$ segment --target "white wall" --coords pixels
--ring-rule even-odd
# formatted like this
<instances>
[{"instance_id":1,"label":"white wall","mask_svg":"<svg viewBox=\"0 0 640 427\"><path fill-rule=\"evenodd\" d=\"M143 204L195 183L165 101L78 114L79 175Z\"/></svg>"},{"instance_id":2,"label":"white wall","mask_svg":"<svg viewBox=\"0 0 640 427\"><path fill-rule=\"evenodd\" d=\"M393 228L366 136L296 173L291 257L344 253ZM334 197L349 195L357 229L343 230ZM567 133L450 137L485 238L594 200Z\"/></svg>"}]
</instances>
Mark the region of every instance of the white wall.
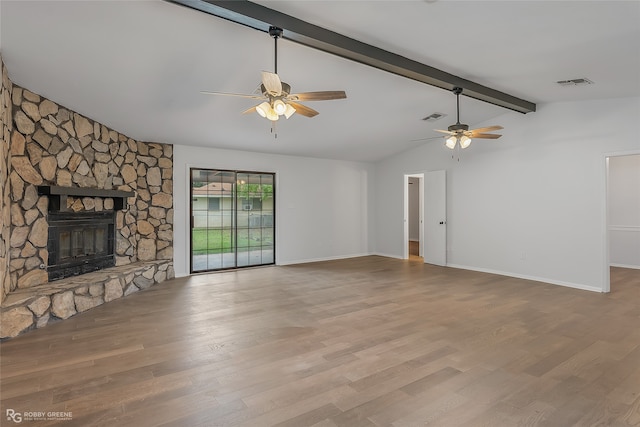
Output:
<instances>
[{"instance_id":1,"label":"white wall","mask_svg":"<svg viewBox=\"0 0 640 427\"><path fill-rule=\"evenodd\" d=\"M460 152L459 163L439 140L382 161L376 165L375 192L386 197L375 200L375 253L398 257L402 256L403 174L447 169L448 264L457 267L493 272L597 291L605 290L607 277L606 242L606 182L605 161L606 153L631 151L640 149L640 137L634 125L640 116L640 98L631 98L538 105L538 111L525 115L507 112L496 120L477 126L499 124L505 127L499 140L477 140L467 149Z\"/></svg>"},{"instance_id":2,"label":"white wall","mask_svg":"<svg viewBox=\"0 0 640 427\"><path fill-rule=\"evenodd\" d=\"M610 264L615 266L640 269L640 155L630 155L626 156L614 156L609 158L608 191L608 215L610 243Z\"/></svg>"},{"instance_id":3,"label":"white wall","mask_svg":"<svg viewBox=\"0 0 640 427\"><path fill-rule=\"evenodd\" d=\"M284 264L364 255L371 252L368 236L372 233L372 224L369 220L373 198L371 187L373 165L364 163L295 157L175 145L174 150L174 256L176 276L189 275L189 167L202 168L276 172L276 264Z\"/></svg>"}]
</instances>

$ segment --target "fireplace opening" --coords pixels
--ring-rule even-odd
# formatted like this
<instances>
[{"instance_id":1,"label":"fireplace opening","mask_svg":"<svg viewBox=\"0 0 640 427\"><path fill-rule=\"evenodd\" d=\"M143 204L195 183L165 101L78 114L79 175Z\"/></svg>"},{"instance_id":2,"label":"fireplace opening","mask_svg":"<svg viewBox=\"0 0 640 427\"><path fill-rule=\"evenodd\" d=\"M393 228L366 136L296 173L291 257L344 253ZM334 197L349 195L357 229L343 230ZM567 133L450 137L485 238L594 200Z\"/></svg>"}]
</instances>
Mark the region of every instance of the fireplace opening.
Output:
<instances>
[{"instance_id":1,"label":"fireplace opening","mask_svg":"<svg viewBox=\"0 0 640 427\"><path fill-rule=\"evenodd\" d=\"M114 245L115 239L115 214L112 210L102 212L50 212L48 220L49 224L48 246L49 256L49 264L47 268L49 282L110 267L115 265Z\"/></svg>"}]
</instances>

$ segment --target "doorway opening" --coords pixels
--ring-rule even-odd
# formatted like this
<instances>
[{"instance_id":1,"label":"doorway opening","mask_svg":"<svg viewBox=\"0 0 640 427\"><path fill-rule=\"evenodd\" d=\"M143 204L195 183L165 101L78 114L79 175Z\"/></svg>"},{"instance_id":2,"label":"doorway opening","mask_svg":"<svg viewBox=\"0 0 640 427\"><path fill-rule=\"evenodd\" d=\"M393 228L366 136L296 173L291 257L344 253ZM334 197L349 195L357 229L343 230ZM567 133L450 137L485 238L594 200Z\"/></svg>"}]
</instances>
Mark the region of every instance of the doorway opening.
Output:
<instances>
[{"instance_id":1,"label":"doorway opening","mask_svg":"<svg viewBox=\"0 0 640 427\"><path fill-rule=\"evenodd\" d=\"M424 203L424 174L414 174L410 175L405 175L405 186L404 243L404 249L403 258L418 261L423 261L424 243L423 211Z\"/></svg>"},{"instance_id":2,"label":"doorway opening","mask_svg":"<svg viewBox=\"0 0 640 427\"><path fill-rule=\"evenodd\" d=\"M419 214L418 235L419 255L423 257L423 262L440 266L446 266L447 239L446 202L446 170L437 170L421 173L404 175L404 220L403 259L409 259L409 187L415 185L419 187L418 196ZM410 177L418 180L417 184L409 184Z\"/></svg>"},{"instance_id":3,"label":"doorway opening","mask_svg":"<svg viewBox=\"0 0 640 427\"><path fill-rule=\"evenodd\" d=\"M611 269L627 269L629 274L640 274L640 151L631 153L611 154L605 157L606 194L605 199L605 254L604 279L603 292L609 292L611 288Z\"/></svg>"},{"instance_id":4,"label":"doorway opening","mask_svg":"<svg viewBox=\"0 0 640 427\"><path fill-rule=\"evenodd\" d=\"M273 264L275 263L275 173L201 169L191 168L190 173L190 213L191 221L190 232L191 244L190 269L191 273Z\"/></svg>"}]
</instances>

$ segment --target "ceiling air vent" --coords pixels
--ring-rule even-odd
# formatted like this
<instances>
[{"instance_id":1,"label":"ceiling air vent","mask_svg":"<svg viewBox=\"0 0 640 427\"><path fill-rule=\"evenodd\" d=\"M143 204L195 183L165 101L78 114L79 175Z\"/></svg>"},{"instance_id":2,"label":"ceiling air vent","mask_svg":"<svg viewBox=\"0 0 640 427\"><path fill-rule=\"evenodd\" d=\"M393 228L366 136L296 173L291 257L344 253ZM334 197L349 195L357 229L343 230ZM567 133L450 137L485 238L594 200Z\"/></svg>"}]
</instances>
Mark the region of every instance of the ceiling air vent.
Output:
<instances>
[{"instance_id":1,"label":"ceiling air vent","mask_svg":"<svg viewBox=\"0 0 640 427\"><path fill-rule=\"evenodd\" d=\"M436 121L446 116L446 114L435 112L437 113L432 113L431 115L427 116L422 119L423 121L427 121L431 122Z\"/></svg>"},{"instance_id":2,"label":"ceiling air vent","mask_svg":"<svg viewBox=\"0 0 640 427\"><path fill-rule=\"evenodd\" d=\"M558 84L562 86L570 86L585 85L589 85L594 83L590 80L586 78L576 78L578 79L565 80L557 81L557 85Z\"/></svg>"}]
</instances>

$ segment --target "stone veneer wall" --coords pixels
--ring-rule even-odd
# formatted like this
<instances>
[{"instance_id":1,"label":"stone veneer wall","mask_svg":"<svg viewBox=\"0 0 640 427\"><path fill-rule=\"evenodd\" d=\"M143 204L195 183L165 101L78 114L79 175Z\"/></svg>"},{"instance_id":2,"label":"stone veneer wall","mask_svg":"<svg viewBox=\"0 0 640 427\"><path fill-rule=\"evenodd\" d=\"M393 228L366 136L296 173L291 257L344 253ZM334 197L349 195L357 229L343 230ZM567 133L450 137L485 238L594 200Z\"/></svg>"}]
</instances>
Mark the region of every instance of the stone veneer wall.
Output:
<instances>
[{"instance_id":1,"label":"stone veneer wall","mask_svg":"<svg viewBox=\"0 0 640 427\"><path fill-rule=\"evenodd\" d=\"M8 73L0 55L0 65L2 69L2 79L0 93L0 130L2 137L0 148L0 261L0 304L3 302L10 289L9 261L10 233L10 182L8 178L9 174L10 155L9 148L10 135L12 130L12 84L8 77Z\"/></svg>"},{"instance_id":2,"label":"stone veneer wall","mask_svg":"<svg viewBox=\"0 0 640 427\"><path fill-rule=\"evenodd\" d=\"M47 219L48 197L38 195L37 185L51 185L135 191L135 197L129 198L129 207L116 213L116 266L125 265L138 261L169 260L173 259L173 200L172 196L173 146L165 144L139 142L14 84L11 94L14 124L10 139L9 159L10 211L11 229L9 254L10 264L10 290L34 287L47 282L47 273L41 266L48 263L47 240L48 226ZM86 197L77 199L69 198L69 207L75 211L97 211L113 209L112 199Z\"/></svg>"}]
</instances>

